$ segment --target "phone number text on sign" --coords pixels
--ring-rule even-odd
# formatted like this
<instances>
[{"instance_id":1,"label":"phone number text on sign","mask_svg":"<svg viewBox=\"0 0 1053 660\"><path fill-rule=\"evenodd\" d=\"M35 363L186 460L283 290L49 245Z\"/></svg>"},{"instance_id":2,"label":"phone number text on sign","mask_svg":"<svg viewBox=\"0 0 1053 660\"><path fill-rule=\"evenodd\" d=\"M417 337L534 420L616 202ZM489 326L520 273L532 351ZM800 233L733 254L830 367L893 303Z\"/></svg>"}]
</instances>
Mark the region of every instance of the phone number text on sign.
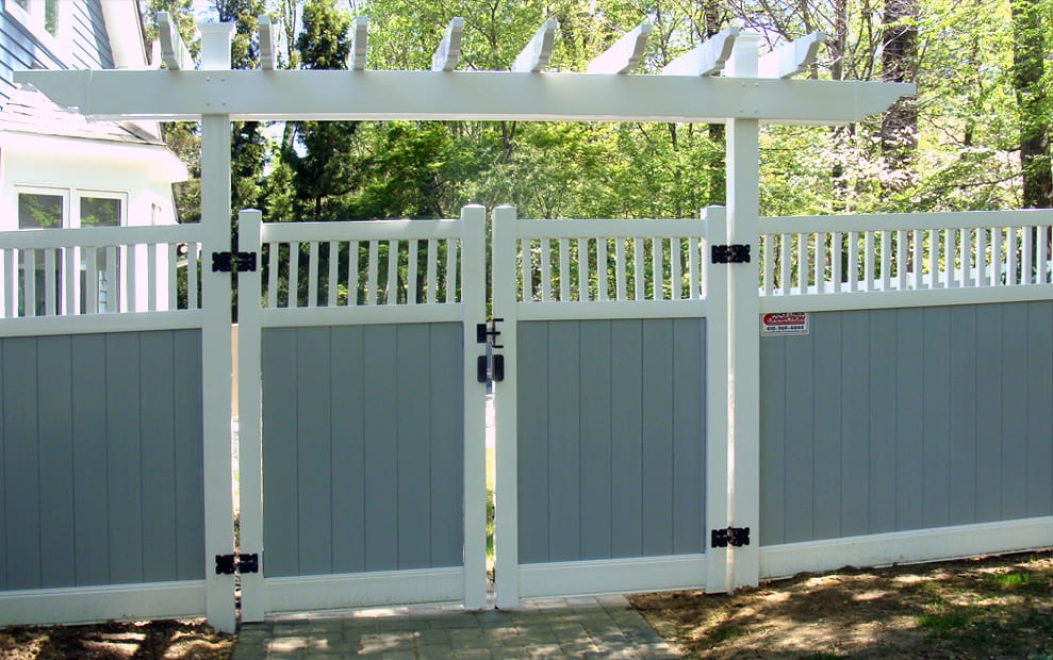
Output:
<instances>
[{"instance_id":1,"label":"phone number text on sign","mask_svg":"<svg viewBox=\"0 0 1053 660\"><path fill-rule=\"evenodd\" d=\"M807 335L809 331L809 314L805 312L785 313L768 313L761 315L761 336L790 335Z\"/></svg>"}]
</instances>

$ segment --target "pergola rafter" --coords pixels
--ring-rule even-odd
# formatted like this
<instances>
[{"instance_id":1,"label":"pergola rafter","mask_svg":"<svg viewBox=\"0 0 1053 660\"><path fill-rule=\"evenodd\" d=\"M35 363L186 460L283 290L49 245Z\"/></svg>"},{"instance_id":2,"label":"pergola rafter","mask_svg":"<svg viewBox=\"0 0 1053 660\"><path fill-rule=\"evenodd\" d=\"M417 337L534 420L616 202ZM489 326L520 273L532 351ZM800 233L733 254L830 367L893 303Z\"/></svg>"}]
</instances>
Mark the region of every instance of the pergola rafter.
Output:
<instances>
[{"instance_id":1,"label":"pergola rafter","mask_svg":"<svg viewBox=\"0 0 1053 660\"><path fill-rule=\"evenodd\" d=\"M261 71L230 70L231 24L202 25L201 70L190 70L184 59L187 51L167 14L159 14L162 58L168 70L20 71L14 79L35 85L58 104L96 118L202 121L201 162L202 251L230 250L230 121L235 120L494 120L706 122L727 124L727 232L711 239L757 249L759 210L759 126L763 123L833 124L860 121L916 91L913 84L787 79L810 68L823 36L817 33L791 43L759 59L759 36L734 28L725 30L655 75L630 75L642 57L651 25L643 23L594 60L586 73L547 72L557 25L546 21L508 71L454 71L460 61L464 19L452 19L433 57L431 71L366 71L366 20L356 20L348 70L274 70L274 43L269 22L261 24ZM706 457L716 465L733 465L726 476L734 501L707 499L707 519L732 522L758 519L759 412L747 403L758 399L756 378L736 381L735 373L757 373L759 366L757 283L757 261L738 264L728 272L727 291L710 291L707 305L730 300L748 301L736 306L728 303L727 335L712 340L728 348L717 356L736 389L728 393L726 456ZM213 391L231 365L229 325L230 275L204 270L201 275L208 309L217 310L202 323L204 396L220 400L230 392ZM758 583L757 547L738 548L727 563L723 549L713 548L706 583L716 591ZM204 419L206 484L224 483L222 471L230 469L230 421L217 414ZM206 488L206 555L230 553L231 492ZM241 548L249 553L262 551L260 474L242 473ZM220 630L233 631L235 623L229 576L209 574L206 583L206 608L210 623ZM464 543L465 605L472 609L485 606L485 543ZM248 605L241 615L246 622L263 619L262 574L243 575L242 588ZM465 539L484 539L475 531L485 524L481 499L465 512ZM499 576L517 563L515 530L501 528L508 550L497 559ZM514 606L519 596L514 590L498 595L500 607Z\"/></svg>"}]
</instances>

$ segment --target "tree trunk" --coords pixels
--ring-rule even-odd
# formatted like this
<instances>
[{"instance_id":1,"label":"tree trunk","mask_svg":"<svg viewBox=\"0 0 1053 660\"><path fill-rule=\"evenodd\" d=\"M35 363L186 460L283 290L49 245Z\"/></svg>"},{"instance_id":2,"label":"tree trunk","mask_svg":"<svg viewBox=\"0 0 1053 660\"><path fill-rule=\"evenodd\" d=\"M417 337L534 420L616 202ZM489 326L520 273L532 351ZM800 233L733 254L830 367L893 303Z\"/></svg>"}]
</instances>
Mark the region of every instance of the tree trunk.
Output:
<instances>
[{"instance_id":1,"label":"tree trunk","mask_svg":"<svg viewBox=\"0 0 1053 660\"><path fill-rule=\"evenodd\" d=\"M917 70L917 29L918 7L917 0L886 0L883 21L882 79L887 82L915 82ZM881 144L886 164L892 171L909 167L913 161L917 143L917 110L915 97L908 97L898 101L882 118ZM901 182L900 177L895 177L892 182Z\"/></svg>"},{"instance_id":2,"label":"tree trunk","mask_svg":"<svg viewBox=\"0 0 1053 660\"><path fill-rule=\"evenodd\" d=\"M1046 120L1048 98L1043 83L1045 44L1040 11L1041 0L1011 0L1010 4L1013 20L1013 84L1018 105L1021 161L1023 180L1022 207L1027 208L1053 208L1053 172L1050 159L1050 129Z\"/></svg>"}]
</instances>

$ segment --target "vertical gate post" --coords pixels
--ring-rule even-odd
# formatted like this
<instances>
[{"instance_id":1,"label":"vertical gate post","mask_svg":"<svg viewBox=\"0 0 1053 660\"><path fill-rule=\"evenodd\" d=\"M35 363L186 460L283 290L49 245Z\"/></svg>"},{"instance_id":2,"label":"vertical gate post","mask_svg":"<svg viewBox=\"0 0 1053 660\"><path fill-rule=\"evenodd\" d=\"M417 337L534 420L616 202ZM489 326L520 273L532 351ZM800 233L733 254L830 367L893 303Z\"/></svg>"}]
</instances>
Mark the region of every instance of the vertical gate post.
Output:
<instances>
[{"instance_id":1,"label":"vertical gate post","mask_svg":"<svg viewBox=\"0 0 1053 660\"><path fill-rule=\"evenodd\" d=\"M730 119L727 124L726 194L728 209L728 242L750 246L751 259L745 263L728 264L728 343L729 427L728 431L729 495L729 525L737 527L749 527L753 531L751 544L731 550L731 588L757 584L759 577L759 337L758 242L759 212L759 121L755 119ZM743 33L735 44L728 74L739 78L758 77L759 35Z\"/></svg>"},{"instance_id":2,"label":"vertical gate post","mask_svg":"<svg viewBox=\"0 0 1053 660\"><path fill-rule=\"evenodd\" d=\"M486 291L485 247L485 208L480 205L469 205L462 208L461 219L462 270L461 299L463 315L464 415L464 513L463 530L464 606L469 609L483 609L486 604L486 545L485 384L479 383L475 377L476 358L481 347L476 343L475 326L486 321L485 297Z\"/></svg>"},{"instance_id":3,"label":"vertical gate post","mask_svg":"<svg viewBox=\"0 0 1053 660\"><path fill-rule=\"evenodd\" d=\"M517 215L515 207L504 205L494 209L492 215L492 288L494 317L503 319L501 329L505 360L504 380L494 384L495 426L500 431L495 441L495 574L496 606L503 609L515 607L519 601L517 465L517 350L516 345L517 323L516 266ZM524 249L523 258L529 259L529 249Z\"/></svg>"},{"instance_id":4,"label":"vertical gate post","mask_svg":"<svg viewBox=\"0 0 1053 660\"><path fill-rule=\"evenodd\" d=\"M706 506L703 539L706 544L706 569L705 592L710 593L723 593L729 590L729 577L728 552L726 547L711 547L709 530L727 528L729 519L728 412L728 274L726 264L714 264L710 256L711 246L727 243L726 209L718 206L711 206L703 210L702 215L706 223L706 250L704 256L704 278L706 309L706 375L706 431L705 462Z\"/></svg>"},{"instance_id":5,"label":"vertical gate post","mask_svg":"<svg viewBox=\"0 0 1053 660\"><path fill-rule=\"evenodd\" d=\"M212 271L209 266L211 253L230 250L230 123L228 115L205 115L202 120L201 157L202 261L201 267L202 309L202 385L203 407L205 536L206 611L208 622L220 631L233 632L235 628L233 576L215 574L215 556L233 553L233 523L231 473L231 391L232 365L231 338L230 273Z\"/></svg>"},{"instance_id":6,"label":"vertical gate post","mask_svg":"<svg viewBox=\"0 0 1053 660\"><path fill-rule=\"evenodd\" d=\"M262 517L261 354L261 273L254 271L238 272L238 345L239 477L240 553L258 555L258 573L244 573L241 578L241 622L263 621L265 608L263 588L264 565ZM255 253L262 264L261 237L262 212L256 210L242 210L239 214L238 250Z\"/></svg>"}]
</instances>

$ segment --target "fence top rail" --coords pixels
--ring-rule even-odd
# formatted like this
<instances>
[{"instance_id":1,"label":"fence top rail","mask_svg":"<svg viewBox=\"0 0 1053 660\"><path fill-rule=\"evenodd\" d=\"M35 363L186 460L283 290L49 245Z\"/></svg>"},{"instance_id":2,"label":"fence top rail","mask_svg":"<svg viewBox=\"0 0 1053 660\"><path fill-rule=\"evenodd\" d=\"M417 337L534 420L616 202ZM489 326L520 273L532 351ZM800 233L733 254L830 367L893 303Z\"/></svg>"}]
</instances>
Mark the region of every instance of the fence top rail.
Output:
<instances>
[{"instance_id":1,"label":"fence top rail","mask_svg":"<svg viewBox=\"0 0 1053 660\"><path fill-rule=\"evenodd\" d=\"M201 240L200 224L185 224L162 226L136 226L46 229L35 229L0 232L0 249L40 249L86 247L105 247L123 245L197 242Z\"/></svg>"},{"instance_id":2,"label":"fence top rail","mask_svg":"<svg viewBox=\"0 0 1053 660\"><path fill-rule=\"evenodd\" d=\"M399 219L394 220L343 221L329 222L264 223L261 227L261 241L265 243L301 241L299 242L326 241L371 240L447 239L460 237L462 222L458 219L422 220Z\"/></svg>"},{"instance_id":3,"label":"fence top rail","mask_svg":"<svg viewBox=\"0 0 1053 660\"><path fill-rule=\"evenodd\" d=\"M1017 226L1053 225L1053 210L1043 209L1018 210L884 214L764 217L760 219L760 234L816 233L821 232L856 232L939 229L966 229Z\"/></svg>"},{"instance_id":4,"label":"fence top rail","mask_svg":"<svg viewBox=\"0 0 1053 660\"><path fill-rule=\"evenodd\" d=\"M545 219L543 220L519 220L516 224L519 237L525 239L596 238L650 238L667 237L671 238L706 237L706 221L702 219L577 219L559 220Z\"/></svg>"}]
</instances>

